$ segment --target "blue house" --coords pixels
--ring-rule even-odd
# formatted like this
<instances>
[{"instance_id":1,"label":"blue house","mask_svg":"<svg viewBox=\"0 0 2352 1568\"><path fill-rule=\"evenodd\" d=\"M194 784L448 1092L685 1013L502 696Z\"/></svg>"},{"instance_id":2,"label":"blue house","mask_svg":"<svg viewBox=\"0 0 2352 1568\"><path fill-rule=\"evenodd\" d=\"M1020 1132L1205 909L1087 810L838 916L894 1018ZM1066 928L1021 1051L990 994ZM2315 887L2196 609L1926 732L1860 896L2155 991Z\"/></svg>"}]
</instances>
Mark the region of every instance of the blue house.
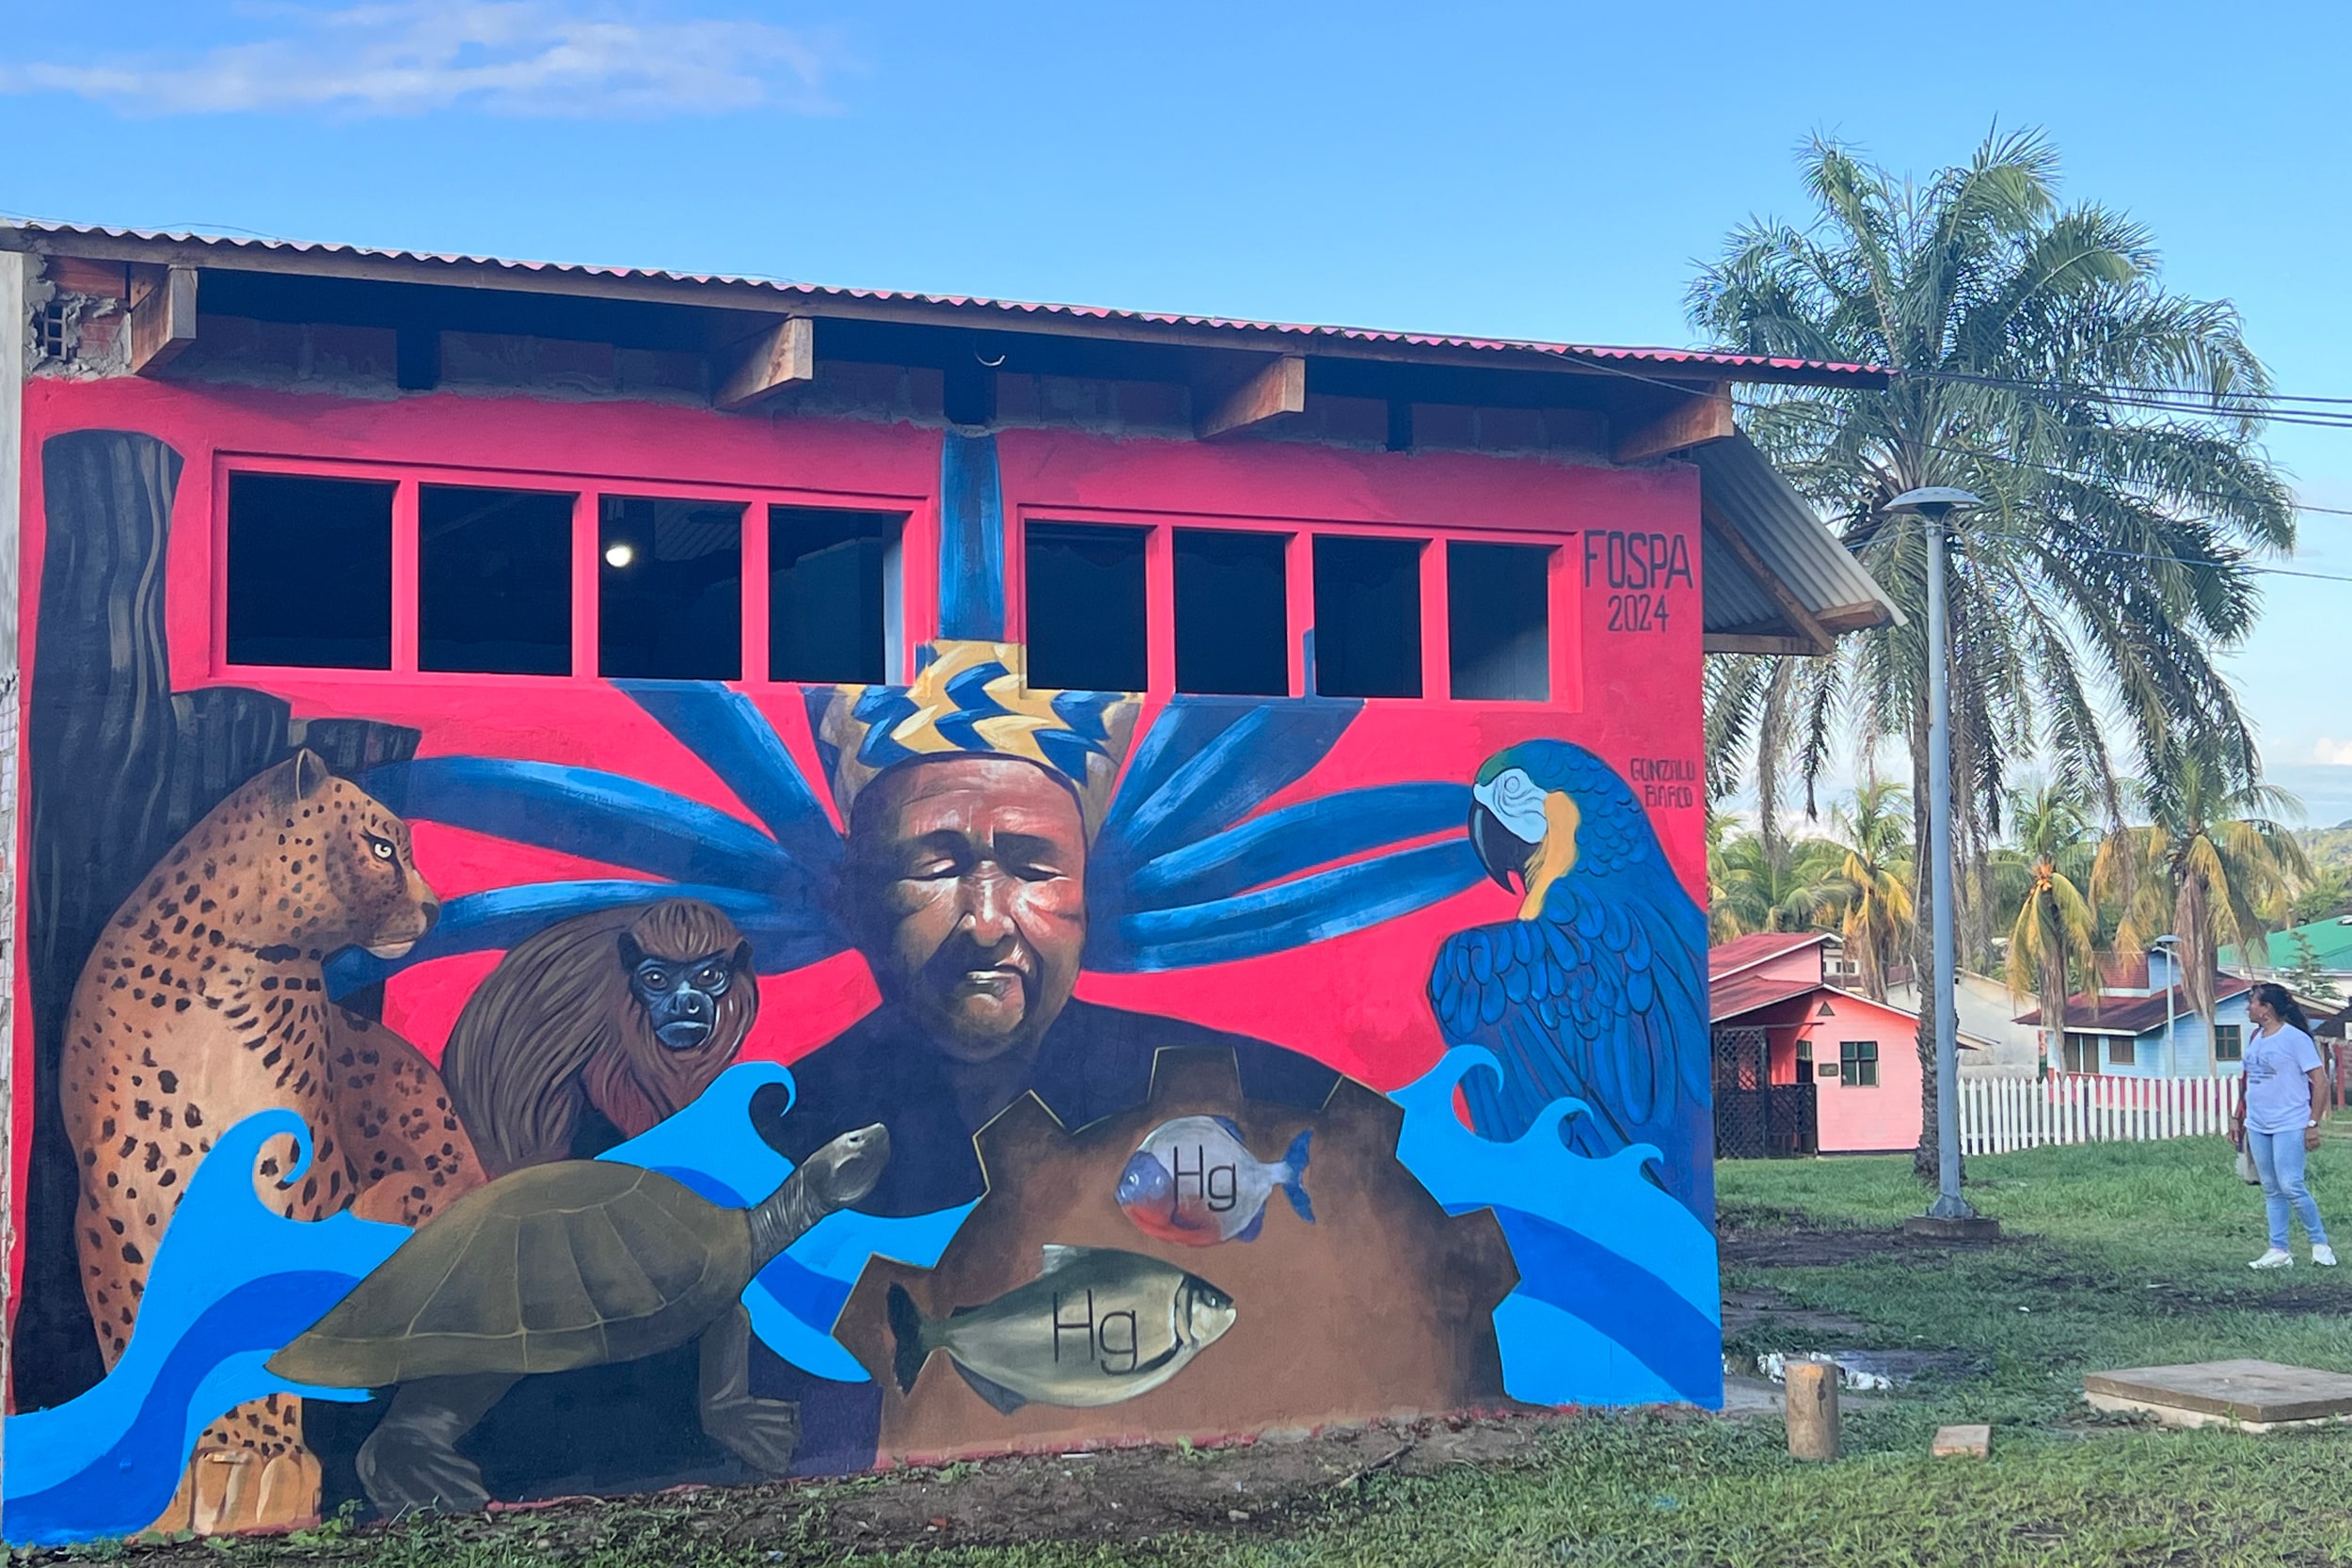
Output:
<instances>
[{"instance_id":1,"label":"blue house","mask_svg":"<svg viewBox=\"0 0 2352 1568\"><path fill-rule=\"evenodd\" d=\"M2247 1007L2252 983L2226 973L2216 976L2217 1014L2211 1030L2189 1004L2170 953L2155 948L2146 956L2144 970L2126 978L2142 984L2111 985L2068 997L2062 1038L2053 1039L2038 1008L2019 1016L2017 1022L2043 1029L2045 1056L2052 1069L2088 1074L2145 1077L2201 1077L2239 1072L2249 1023Z\"/></svg>"}]
</instances>

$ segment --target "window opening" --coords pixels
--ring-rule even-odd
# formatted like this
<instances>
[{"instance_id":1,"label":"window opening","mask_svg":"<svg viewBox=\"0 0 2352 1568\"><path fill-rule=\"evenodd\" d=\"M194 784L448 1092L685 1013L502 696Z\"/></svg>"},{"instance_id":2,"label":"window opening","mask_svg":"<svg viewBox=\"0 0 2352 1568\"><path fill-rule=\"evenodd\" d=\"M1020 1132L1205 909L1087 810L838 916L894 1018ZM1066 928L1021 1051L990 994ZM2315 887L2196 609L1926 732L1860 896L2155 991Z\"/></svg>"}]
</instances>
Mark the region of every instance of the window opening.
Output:
<instances>
[{"instance_id":1,"label":"window opening","mask_svg":"<svg viewBox=\"0 0 2352 1568\"><path fill-rule=\"evenodd\" d=\"M606 677L734 680L741 675L742 504L683 499L606 496L599 498L599 673Z\"/></svg>"},{"instance_id":2,"label":"window opening","mask_svg":"<svg viewBox=\"0 0 2352 1568\"><path fill-rule=\"evenodd\" d=\"M2243 1042L2242 1024L2216 1024L2214 1030L2214 1053L2216 1061L2239 1061L2243 1059Z\"/></svg>"},{"instance_id":3,"label":"window opening","mask_svg":"<svg viewBox=\"0 0 2352 1568\"><path fill-rule=\"evenodd\" d=\"M2126 1066L2135 1066L2137 1061L2137 1040L2127 1037L2109 1037L2107 1040L2107 1060L2110 1065Z\"/></svg>"},{"instance_id":4,"label":"window opening","mask_svg":"<svg viewBox=\"0 0 2352 1568\"><path fill-rule=\"evenodd\" d=\"M571 537L575 498L570 495L427 484L419 486L419 667L424 671L564 675L571 671Z\"/></svg>"},{"instance_id":5,"label":"window opening","mask_svg":"<svg viewBox=\"0 0 2352 1568\"><path fill-rule=\"evenodd\" d=\"M230 478L228 513L227 658L235 664L389 670L391 663L391 517L395 486L392 483L237 472Z\"/></svg>"},{"instance_id":6,"label":"window opening","mask_svg":"<svg viewBox=\"0 0 2352 1568\"><path fill-rule=\"evenodd\" d=\"M42 307L37 317L37 353L40 356L61 360L70 359L72 312L70 303L63 298L53 298Z\"/></svg>"},{"instance_id":7,"label":"window opening","mask_svg":"<svg viewBox=\"0 0 2352 1568\"><path fill-rule=\"evenodd\" d=\"M1552 550L1547 546L1450 540L1447 548L1451 696L1460 700L1544 702L1549 699L1549 578Z\"/></svg>"},{"instance_id":8,"label":"window opening","mask_svg":"<svg viewBox=\"0 0 2352 1568\"><path fill-rule=\"evenodd\" d=\"M1879 1046L1876 1040L1840 1042L1839 1050L1840 1083L1842 1086L1876 1086L1879 1081L1878 1069Z\"/></svg>"},{"instance_id":9,"label":"window opening","mask_svg":"<svg viewBox=\"0 0 2352 1568\"><path fill-rule=\"evenodd\" d=\"M1279 696L1289 694L1287 556L1289 538L1282 534L1177 529L1173 531L1176 688L1184 692Z\"/></svg>"},{"instance_id":10,"label":"window opening","mask_svg":"<svg viewBox=\"0 0 2352 1568\"><path fill-rule=\"evenodd\" d=\"M1422 695L1420 556L1423 541L1320 536L1313 541L1315 617L1313 689L1324 696L1415 697Z\"/></svg>"},{"instance_id":11,"label":"window opening","mask_svg":"<svg viewBox=\"0 0 2352 1568\"><path fill-rule=\"evenodd\" d=\"M1146 529L1033 522L1025 529L1025 568L1028 644L1028 679L1033 686L1048 689L1141 691L1149 682L1146 623Z\"/></svg>"},{"instance_id":12,"label":"window opening","mask_svg":"<svg viewBox=\"0 0 2352 1568\"><path fill-rule=\"evenodd\" d=\"M2097 1075L2101 1072L2099 1048L2102 1037L2069 1031L2063 1038L2063 1063L2067 1071Z\"/></svg>"},{"instance_id":13,"label":"window opening","mask_svg":"<svg viewBox=\"0 0 2352 1568\"><path fill-rule=\"evenodd\" d=\"M769 676L775 681L881 685L892 678L891 661L904 643L899 618L901 515L773 506L769 509L770 552Z\"/></svg>"}]
</instances>

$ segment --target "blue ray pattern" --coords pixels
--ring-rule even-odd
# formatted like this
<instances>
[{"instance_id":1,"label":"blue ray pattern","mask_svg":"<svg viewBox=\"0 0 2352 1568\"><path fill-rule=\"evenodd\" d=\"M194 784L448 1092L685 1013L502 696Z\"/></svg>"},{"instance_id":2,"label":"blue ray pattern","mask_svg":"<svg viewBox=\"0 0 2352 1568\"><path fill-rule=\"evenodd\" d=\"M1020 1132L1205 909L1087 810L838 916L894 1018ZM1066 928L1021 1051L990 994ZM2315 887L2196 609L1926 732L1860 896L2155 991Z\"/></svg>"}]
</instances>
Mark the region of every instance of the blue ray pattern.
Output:
<instances>
[{"instance_id":1,"label":"blue ray pattern","mask_svg":"<svg viewBox=\"0 0 2352 1568\"><path fill-rule=\"evenodd\" d=\"M1159 972L1257 958L1353 932L1440 901L1475 883L1482 874L1461 833L1470 797L1463 784L1425 782L1357 787L1264 812L1264 804L1317 767L1362 709L1359 701L1261 702L1176 697L1160 712L1121 777L1089 860L1089 968L1103 973ZM399 960L346 951L327 965L338 996L435 957L502 949L565 917L671 896L695 897L723 910L752 942L760 973L784 974L845 951L850 940L832 914L842 839L773 726L745 696L714 683L623 682L620 688L708 767L759 820L756 826L675 793L608 771L498 758L434 757L373 769L360 783L398 813L638 871L644 879L579 879L499 888L451 899L434 931ZM1114 694L1066 692L1052 699L1068 730L1052 737L1078 774L1104 743L1101 713ZM904 702L901 689L869 688L861 704ZM833 689L807 692L812 714Z\"/></svg>"}]
</instances>

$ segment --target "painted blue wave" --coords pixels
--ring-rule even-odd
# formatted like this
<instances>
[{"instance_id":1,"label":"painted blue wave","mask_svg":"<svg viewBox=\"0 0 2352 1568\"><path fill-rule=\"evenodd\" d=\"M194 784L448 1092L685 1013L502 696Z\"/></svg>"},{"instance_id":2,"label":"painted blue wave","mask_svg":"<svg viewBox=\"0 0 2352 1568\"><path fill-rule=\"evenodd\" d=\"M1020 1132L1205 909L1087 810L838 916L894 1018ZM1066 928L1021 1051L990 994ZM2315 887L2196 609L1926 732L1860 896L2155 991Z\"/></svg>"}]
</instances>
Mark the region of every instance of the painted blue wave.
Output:
<instances>
[{"instance_id":1,"label":"painted blue wave","mask_svg":"<svg viewBox=\"0 0 2352 1568\"><path fill-rule=\"evenodd\" d=\"M1494 1313L1508 1394L1536 1403L1632 1403L1678 1399L1714 1409L1722 1403L1720 1295L1715 1238L1710 1228L1645 1176L1642 1167L1661 1157L1650 1146L1630 1146L1602 1159L1576 1155L1562 1139L1563 1123L1587 1112L1582 1102L1565 1099L1546 1106L1520 1138L1505 1143L1480 1136L1463 1125L1454 1109L1454 1093L1467 1072L1499 1068L1492 1054L1467 1046L1450 1051L1430 1071L1390 1096L1405 1110L1397 1157L1450 1213L1494 1209L1521 1272L1521 1283Z\"/></svg>"},{"instance_id":2,"label":"painted blue wave","mask_svg":"<svg viewBox=\"0 0 2352 1568\"><path fill-rule=\"evenodd\" d=\"M756 1335L778 1355L814 1375L839 1382L869 1382L869 1373L831 1334L866 1261L878 1255L924 1268L932 1267L975 1205L967 1204L918 1216L891 1218L841 1210L819 1222L757 1275L743 1295ZM763 1200L787 1180L794 1165L757 1135L749 1109L755 1094L773 1084L796 1094L789 1070L771 1063L740 1063L723 1072L694 1102L642 1135L614 1148L600 1157L660 1170L716 1203L741 1208Z\"/></svg>"},{"instance_id":3,"label":"painted blue wave","mask_svg":"<svg viewBox=\"0 0 2352 1568\"><path fill-rule=\"evenodd\" d=\"M318 1321L408 1238L407 1228L341 1214L315 1224L289 1220L262 1206L251 1175L266 1141L290 1134L298 1146L292 1174L301 1176L312 1157L309 1132L294 1113L273 1109L237 1123L201 1162L162 1238L131 1344L108 1376L70 1402L7 1418L0 1490L0 1536L14 1545L56 1544L137 1532L167 1509L203 1427L238 1404L277 1393L357 1402L368 1392L295 1385L266 1370L265 1360ZM779 1354L818 1376L865 1382L868 1374L830 1334L861 1269L877 1253L924 1267L932 1266L972 1206L893 1219L844 1212L829 1216L769 1266L744 1293L756 1333ZM771 1083L792 1091L790 1073L769 1063L731 1068L691 1107L605 1156L663 1171L717 1202L739 1208L766 1196L793 1168L757 1136L749 1115L752 1097Z\"/></svg>"},{"instance_id":4,"label":"painted blue wave","mask_svg":"<svg viewBox=\"0 0 2352 1568\"><path fill-rule=\"evenodd\" d=\"M265 1359L317 1321L407 1238L407 1229L342 1214L316 1224L289 1220L266 1209L254 1191L254 1168L264 1142L290 1133L298 1145L289 1180L303 1175L312 1156L308 1131L294 1112L272 1109L230 1128L198 1168L158 1246L133 1337L122 1357L103 1380L63 1405L6 1418L6 1473L0 1473L0 1531L12 1545L53 1544L135 1532L152 1523L170 1502L203 1427L238 1404L281 1391L337 1401L362 1401L367 1393L293 1384L266 1370Z\"/></svg>"}]
</instances>

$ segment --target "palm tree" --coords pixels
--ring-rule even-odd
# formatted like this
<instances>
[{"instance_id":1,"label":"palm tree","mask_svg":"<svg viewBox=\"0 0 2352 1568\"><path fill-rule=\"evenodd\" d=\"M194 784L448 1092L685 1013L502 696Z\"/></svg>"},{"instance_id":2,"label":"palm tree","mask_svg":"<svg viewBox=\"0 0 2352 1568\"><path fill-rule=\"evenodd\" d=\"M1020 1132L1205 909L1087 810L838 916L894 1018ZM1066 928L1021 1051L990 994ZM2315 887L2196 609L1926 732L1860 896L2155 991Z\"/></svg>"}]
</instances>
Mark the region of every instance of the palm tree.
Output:
<instances>
[{"instance_id":1,"label":"palm tree","mask_svg":"<svg viewBox=\"0 0 2352 1568\"><path fill-rule=\"evenodd\" d=\"M2176 939L2174 957L2185 999L2211 1028L2215 1017L2217 954L2225 945L2248 946L2285 924L2292 896L2312 870L2298 838L2280 819L2298 808L2293 797L2275 787L2238 781L2225 766L2191 748L2179 748L2141 791L2150 821L2115 829L2100 846L2092 875L2093 895L2119 907L2118 947L2137 955L2168 930Z\"/></svg>"},{"instance_id":2,"label":"palm tree","mask_svg":"<svg viewBox=\"0 0 2352 1568\"><path fill-rule=\"evenodd\" d=\"M1709 873L1715 881L1711 936L1719 941L1759 932L1792 932L1824 927L1824 915L1836 911L1844 889L1836 875L1836 849L1817 840L1768 840L1760 832L1743 832L1727 835Z\"/></svg>"},{"instance_id":3,"label":"palm tree","mask_svg":"<svg viewBox=\"0 0 2352 1568\"><path fill-rule=\"evenodd\" d=\"M1911 877L1914 851L1909 837L1908 792L1894 783L1870 779L1856 788L1851 803L1834 810L1835 846L1842 854L1838 874L1844 884L1842 930L1848 954L1856 958L1862 989L1873 1000L1885 1001L1888 973L1903 949L1914 919Z\"/></svg>"},{"instance_id":4,"label":"palm tree","mask_svg":"<svg viewBox=\"0 0 2352 1568\"><path fill-rule=\"evenodd\" d=\"M1709 738L1722 747L1754 747L1759 782L1787 762L1810 788L1847 757L1899 739L1909 751L1914 798L1925 799L1927 745L1922 535L1886 504L1917 485L1961 485L1988 502L1963 518L1948 575L1952 728L1962 934L1982 929L1983 855L1998 833L2012 765L2032 754L2122 820L2121 774L2152 770L2175 736L2192 737L2240 780L2256 777L2255 745L2216 654L2250 629L2258 596L2248 556L2293 546L2292 499L2257 443L2269 384L2230 306L2164 292L2148 231L2098 204L2059 205L2057 154L2040 135L1990 135L1968 161L1915 184L1818 138L1804 160L1817 218L1808 228L1760 219L1740 227L1691 287L1690 318L1716 345L1739 351L1886 365L1896 373L1886 389L1772 388L1746 411L1747 429L1820 507L1907 618L1847 639L1838 656L1802 665L1782 680L1718 674ZM1936 1134L1931 1103L1915 1168L1932 1178ZM1913 941L1925 952L1931 921L1918 920Z\"/></svg>"},{"instance_id":5,"label":"palm tree","mask_svg":"<svg viewBox=\"0 0 2352 1568\"><path fill-rule=\"evenodd\" d=\"M2013 792L2009 808L2015 856L2028 874L2007 941L2006 979L2013 998L2035 997L2042 1012L2045 1066L2049 1040L2064 1038L2067 1001L2076 971L2087 973L2095 987L2097 917L2083 890L2090 879L2098 840L2079 789L2047 781L2029 792Z\"/></svg>"}]
</instances>

